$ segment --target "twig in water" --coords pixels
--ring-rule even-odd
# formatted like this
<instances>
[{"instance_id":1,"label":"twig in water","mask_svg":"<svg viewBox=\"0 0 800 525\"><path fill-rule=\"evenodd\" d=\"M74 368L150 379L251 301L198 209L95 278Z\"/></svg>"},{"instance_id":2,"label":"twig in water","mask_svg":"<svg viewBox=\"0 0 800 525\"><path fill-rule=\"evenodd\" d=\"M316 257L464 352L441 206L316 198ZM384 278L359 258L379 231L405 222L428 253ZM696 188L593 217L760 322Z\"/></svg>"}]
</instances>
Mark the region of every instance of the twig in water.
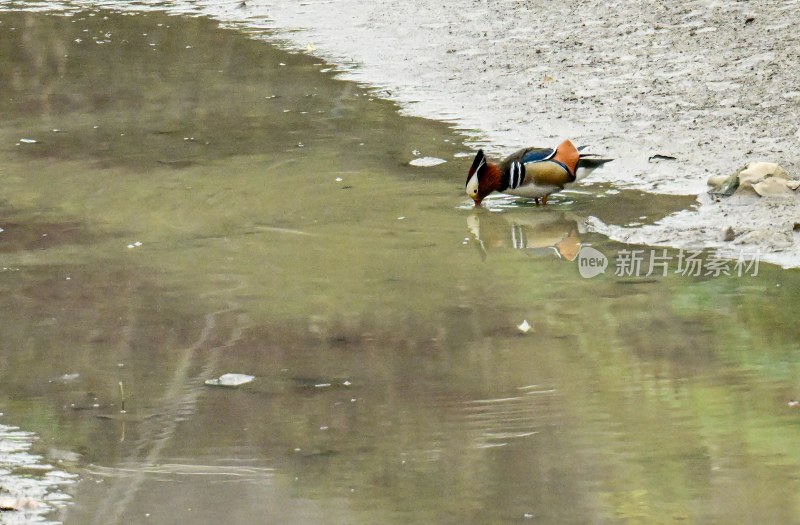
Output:
<instances>
[{"instance_id":1,"label":"twig in water","mask_svg":"<svg viewBox=\"0 0 800 525\"><path fill-rule=\"evenodd\" d=\"M126 413L125 406L125 396L123 382L121 381L118 383L120 392L121 400L121 408L120 412L122 413Z\"/></svg>"}]
</instances>

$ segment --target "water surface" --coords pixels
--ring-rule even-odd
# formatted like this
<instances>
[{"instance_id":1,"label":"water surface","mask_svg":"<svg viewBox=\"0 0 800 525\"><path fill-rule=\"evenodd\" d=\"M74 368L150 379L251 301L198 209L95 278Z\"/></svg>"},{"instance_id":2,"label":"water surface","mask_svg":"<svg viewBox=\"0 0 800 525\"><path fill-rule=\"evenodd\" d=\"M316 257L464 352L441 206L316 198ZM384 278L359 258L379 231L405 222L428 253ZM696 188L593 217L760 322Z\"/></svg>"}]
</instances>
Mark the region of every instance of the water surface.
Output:
<instances>
[{"instance_id":1,"label":"water surface","mask_svg":"<svg viewBox=\"0 0 800 525\"><path fill-rule=\"evenodd\" d=\"M5 419L42 436L40 452L79 477L72 504L52 517L65 523L626 523L798 523L798 414L786 405L798 392L796 305L800 274L761 264L757 275L692 277L669 271L667 275L617 277L612 266L593 279L581 278L575 257L581 242L608 254L639 248L615 244L583 227L588 215L613 224L654 221L692 202L688 198L655 196L591 185L561 196L545 208L495 199L491 210L471 210L462 194L466 149L452 130L434 122L398 116L395 107L352 83L336 81L329 66L221 28L207 19L90 11L71 14L0 12L0 116L0 360L0 407ZM209 388L204 381L227 372L251 373L256 380L237 389ZM417 154L445 158L449 162L427 169L407 165ZM525 319L533 328L525 334L516 327Z\"/></svg>"}]
</instances>

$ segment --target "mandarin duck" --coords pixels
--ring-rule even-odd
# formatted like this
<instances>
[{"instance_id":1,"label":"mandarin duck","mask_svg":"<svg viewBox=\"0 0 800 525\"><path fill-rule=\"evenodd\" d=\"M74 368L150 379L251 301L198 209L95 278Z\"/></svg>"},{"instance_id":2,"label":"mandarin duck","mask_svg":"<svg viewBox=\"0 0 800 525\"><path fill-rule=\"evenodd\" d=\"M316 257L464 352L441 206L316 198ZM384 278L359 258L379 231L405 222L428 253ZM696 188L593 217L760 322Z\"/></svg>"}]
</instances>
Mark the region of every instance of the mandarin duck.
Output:
<instances>
[{"instance_id":1,"label":"mandarin duck","mask_svg":"<svg viewBox=\"0 0 800 525\"><path fill-rule=\"evenodd\" d=\"M485 197L495 191L528 198L533 198L536 203L546 204L549 195L563 189L565 185L581 179L594 169L612 160L580 152L585 147L577 148L567 139L554 149L533 147L521 149L498 164L489 161L482 150L478 151L469 170L466 185L466 193L479 206Z\"/></svg>"}]
</instances>

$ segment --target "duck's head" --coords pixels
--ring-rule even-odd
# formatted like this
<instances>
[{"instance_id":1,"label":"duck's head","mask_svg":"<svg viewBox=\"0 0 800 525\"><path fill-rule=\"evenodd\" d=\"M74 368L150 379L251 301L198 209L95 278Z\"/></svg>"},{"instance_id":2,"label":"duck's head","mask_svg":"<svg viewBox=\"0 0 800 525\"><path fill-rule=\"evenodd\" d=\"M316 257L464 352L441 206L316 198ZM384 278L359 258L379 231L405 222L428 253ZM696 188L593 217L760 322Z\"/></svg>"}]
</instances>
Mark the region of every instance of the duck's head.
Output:
<instances>
[{"instance_id":1,"label":"duck's head","mask_svg":"<svg viewBox=\"0 0 800 525\"><path fill-rule=\"evenodd\" d=\"M466 194L474 201L476 206L480 206L482 200L492 192L497 190L498 176L499 171L495 165L488 161L483 151L479 149L468 172L466 184Z\"/></svg>"}]
</instances>

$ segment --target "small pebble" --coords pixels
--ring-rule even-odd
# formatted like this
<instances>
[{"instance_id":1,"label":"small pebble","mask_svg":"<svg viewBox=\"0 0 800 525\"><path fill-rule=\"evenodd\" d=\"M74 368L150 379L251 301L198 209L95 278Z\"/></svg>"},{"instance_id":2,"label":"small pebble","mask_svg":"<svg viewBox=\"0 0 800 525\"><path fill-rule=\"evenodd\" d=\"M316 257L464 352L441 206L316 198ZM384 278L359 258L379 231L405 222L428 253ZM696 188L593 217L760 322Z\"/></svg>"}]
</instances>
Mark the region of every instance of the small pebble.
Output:
<instances>
[{"instance_id":1,"label":"small pebble","mask_svg":"<svg viewBox=\"0 0 800 525\"><path fill-rule=\"evenodd\" d=\"M732 227L728 226L728 227L723 229L722 240L726 242L728 242L732 241L736 238L736 234Z\"/></svg>"}]
</instances>

